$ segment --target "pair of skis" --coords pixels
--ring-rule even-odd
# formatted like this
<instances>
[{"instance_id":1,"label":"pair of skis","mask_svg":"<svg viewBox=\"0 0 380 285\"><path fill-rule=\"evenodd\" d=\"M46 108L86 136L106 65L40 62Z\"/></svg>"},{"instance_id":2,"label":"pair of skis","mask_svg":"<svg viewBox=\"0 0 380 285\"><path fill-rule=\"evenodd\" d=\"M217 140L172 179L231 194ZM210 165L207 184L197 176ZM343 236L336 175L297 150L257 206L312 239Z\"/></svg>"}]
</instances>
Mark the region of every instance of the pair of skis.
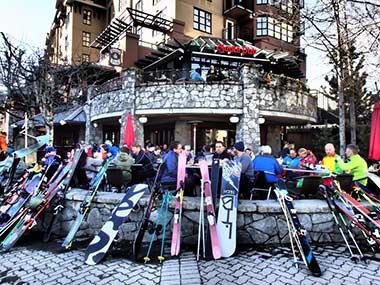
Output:
<instances>
[{"instance_id":1,"label":"pair of skis","mask_svg":"<svg viewBox=\"0 0 380 285\"><path fill-rule=\"evenodd\" d=\"M198 239L197 256L197 260L199 260L200 253L200 245L201 237L202 235L203 247L203 258L207 257L206 256L206 245L204 223L204 201L206 204L206 213L207 219L209 226L209 235L211 243L212 254L214 259L218 259L221 258L221 252L220 247L219 240L216 227L216 216L214 208L213 199L210 180L209 175L208 164L204 159L199 161L201 176L202 176L201 185L201 194L200 211L199 220Z\"/></svg>"},{"instance_id":2,"label":"pair of skis","mask_svg":"<svg viewBox=\"0 0 380 285\"><path fill-rule=\"evenodd\" d=\"M281 207L285 217L288 229L294 261L294 265L298 268L299 263L296 255L294 243L296 245L303 261L308 268L314 276L321 276L321 271L318 263L311 248L310 244L306 236L306 230L304 229L299 221L296 210L293 205L291 196L289 198L287 191L284 189L279 189L277 186L274 192L275 192L279 203Z\"/></svg>"},{"instance_id":3,"label":"pair of skis","mask_svg":"<svg viewBox=\"0 0 380 285\"><path fill-rule=\"evenodd\" d=\"M63 242L61 246L66 249L71 249L73 241L82 223L86 217L90 209L91 204L95 197L100 186L104 179L106 172L111 161L111 156L110 152L105 159L102 167L98 172L90 187L90 188L85 198L82 202L79 209L76 219L73 224L68 234Z\"/></svg>"},{"instance_id":4,"label":"pair of skis","mask_svg":"<svg viewBox=\"0 0 380 285\"><path fill-rule=\"evenodd\" d=\"M1 243L1 248L5 251L9 250L19 239L24 233L35 225L37 220L40 216L51 204L53 200L60 192L64 193L68 188L69 186L76 167L82 153L82 150L77 150L74 157L73 161L68 163L56 178L52 181L46 190L42 191L30 198L24 209L19 214L14 223L15 225Z\"/></svg>"}]
</instances>

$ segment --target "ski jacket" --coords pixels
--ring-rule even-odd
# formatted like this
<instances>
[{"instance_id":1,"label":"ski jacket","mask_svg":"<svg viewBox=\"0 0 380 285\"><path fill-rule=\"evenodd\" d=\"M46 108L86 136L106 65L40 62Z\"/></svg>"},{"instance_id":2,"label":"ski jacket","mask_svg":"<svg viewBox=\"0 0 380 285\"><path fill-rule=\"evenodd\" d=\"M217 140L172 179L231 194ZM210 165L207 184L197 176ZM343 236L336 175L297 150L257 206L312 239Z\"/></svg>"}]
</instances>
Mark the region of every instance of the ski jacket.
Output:
<instances>
[{"instance_id":1,"label":"ski jacket","mask_svg":"<svg viewBox=\"0 0 380 285\"><path fill-rule=\"evenodd\" d=\"M162 175L161 182L164 183L176 183L177 179L178 169L178 154L171 150L164 156L163 163L165 163L165 168Z\"/></svg>"},{"instance_id":2,"label":"ski jacket","mask_svg":"<svg viewBox=\"0 0 380 285\"><path fill-rule=\"evenodd\" d=\"M249 177L253 177L254 176L254 172L252 161L249 155L245 153L243 153L242 156L238 157L236 157L235 161L239 163L240 162L242 166L241 173Z\"/></svg>"},{"instance_id":3,"label":"ski jacket","mask_svg":"<svg viewBox=\"0 0 380 285\"><path fill-rule=\"evenodd\" d=\"M335 154L331 156L326 155L322 160L322 165L326 166L327 169L333 172L341 173L343 172L341 168L339 166L337 160L339 160L341 157L337 154Z\"/></svg>"},{"instance_id":4,"label":"ski jacket","mask_svg":"<svg viewBox=\"0 0 380 285\"><path fill-rule=\"evenodd\" d=\"M343 170L354 176L352 181L356 181L359 182L365 186L367 185L367 177L368 167L366 162L360 155L356 154L349 157L349 162L345 163L342 159L338 161L338 166Z\"/></svg>"},{"instance_id":5,"label":"ski jacket","mask_svg":"<svg viewBox=\"0 0 380 285\"><path fill-rule=\"evenodd\" d=\"M112 162L115 166L121 169L122 169L123 180L127 183L129 183L132 179L132 174L131 167L134 162L134 160L131 156L124 152L120 152L117 156Z\"/></svg>"},{"instance_id":6,"label":"ski jacket","mask_svg":"<svg viewBox=\"0 0 380 285\"><path fill-rule=\"evenodd\" d=\"M286 156L283 161L283 165L286 165L291 168L299 168L300 162L300 160L301 158L297 156L298 157L292 158L290 156Z\"/></svg>"},{"instance_id":7,"label":"ski jacket","mask_svg":"<svg viewBox=\"0 0 380 285\"><path fill-rule=\"evenodd\" d=\"M138 164L142 164L142 167L135 170L134 175L136 175L143 179L152 177L155 175L155 171L152 162L145 152L143 150L139 150L141 151L135 156L135 163Z\"/></svg>"},{"instance_id":8,"label":"ski jacket","mask_svg":"<svg viewBox=\"0 0 380 285\"><path fill-rule=\"evenodd\" d=\"M253 165L254 171L263 171L265 172L265 176L268 183L273 183L278 181L278 177L275 175L280 174L281 174L283 170L282 168L274 157L270 155L266 154L257 156L256 157L253 161Z\"/></svg>"},{"instance_id":9,"label":"ski jacket","mask_svg":"<svg viewBox=\"0 0 380 285\"><path fill-rule=\"evenodd\" d=\"M214 152L213 159L219 159L223 160L226 159L231 160L231 156L227 151L227 149L226 149L220 154L219 155L216 151L215 154Z\"/></svg>"}]
</instances>

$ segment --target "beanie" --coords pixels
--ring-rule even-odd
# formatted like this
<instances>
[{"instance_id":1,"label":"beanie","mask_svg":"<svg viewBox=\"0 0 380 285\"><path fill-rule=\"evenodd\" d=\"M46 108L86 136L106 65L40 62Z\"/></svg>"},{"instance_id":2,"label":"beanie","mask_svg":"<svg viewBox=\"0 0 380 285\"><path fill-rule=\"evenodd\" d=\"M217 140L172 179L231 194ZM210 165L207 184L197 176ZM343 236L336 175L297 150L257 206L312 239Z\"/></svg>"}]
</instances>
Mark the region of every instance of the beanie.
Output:
<instances>
[{"instance_id":1,"label":"beanie","mask_svg":"<svg viewBox=\"0 0 380 285\"><path fill-rule=\"evenodd\" d=\"M236 142L234 146L235 149L242 152L244 151L244 143L242 142Z\"/></svg>"}]
</instances>

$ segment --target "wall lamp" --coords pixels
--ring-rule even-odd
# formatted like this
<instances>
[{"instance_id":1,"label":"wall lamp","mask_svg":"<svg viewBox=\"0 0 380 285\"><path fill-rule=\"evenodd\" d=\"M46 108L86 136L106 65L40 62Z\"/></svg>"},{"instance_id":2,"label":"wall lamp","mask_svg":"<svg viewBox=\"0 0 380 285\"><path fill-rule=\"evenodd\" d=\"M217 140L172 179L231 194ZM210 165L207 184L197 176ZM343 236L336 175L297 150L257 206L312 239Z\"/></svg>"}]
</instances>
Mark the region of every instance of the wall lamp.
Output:
<instances>
[{"instance_id":1,"label":"wall lamp","mask_svg":"<svg viewBox=\"0 0 380 285\"><path fill-rule=\"evenodd\" d=\"M264 124L265 122L265 118L261 117L259 117L258 120L258 124Z\"/></svg>"},{"instance_id":2,"label":"wall lamp","mask_svg":"<svg viewBox=\"0 0 380 285\"><path fill-rule=\"evenodd\" d=\"M235 115L232 115L229 119L230 122L233 123L238 123L239 121L239 117Z\"/></svg>"},{"instance_id":3,"label":"wall lamp","mask_svg":"<svg viewBox=\"0 0 380 285\"><path fill-rule=\"evenodd\" d=\"M94 129L95 128L99 127L98 126L98 125L95 121L93 124Z\"/></svg>"},{"instance_id":4,"label":"wall lamp","mask_svg":"<svg viewBox=\"0 0 380 285\"><path fill-rule=\"evenodd\" d=\"M148 119L146 116L140 116L142 117L138 117L140 118L138 119L141 124L143 124L147 123Z\"/></svg>"}]
</instances>

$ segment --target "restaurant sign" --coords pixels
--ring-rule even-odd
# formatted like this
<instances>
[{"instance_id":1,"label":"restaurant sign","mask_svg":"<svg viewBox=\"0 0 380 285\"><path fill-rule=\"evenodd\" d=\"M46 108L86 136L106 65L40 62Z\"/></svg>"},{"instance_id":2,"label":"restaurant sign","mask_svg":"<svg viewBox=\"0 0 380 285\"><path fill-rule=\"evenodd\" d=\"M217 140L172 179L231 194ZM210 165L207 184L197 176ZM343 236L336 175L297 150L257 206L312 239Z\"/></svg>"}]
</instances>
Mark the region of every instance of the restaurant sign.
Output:
<instances>
[{"instance_id":1,"label":"restaurant sign","mask_svg":"<svg viewBox=\"0 0 380 285\"><path fill-rule=\"evenodd\" d=\"M216 45L216 51L227 53L230 53L239 54L242 56L249 55L253 55L257 52L255 48L250 48L246 46L245 45L240 47L231 45L225 45L221 43L218 43L217 47Z\"/></svg>"}]
</instances>

